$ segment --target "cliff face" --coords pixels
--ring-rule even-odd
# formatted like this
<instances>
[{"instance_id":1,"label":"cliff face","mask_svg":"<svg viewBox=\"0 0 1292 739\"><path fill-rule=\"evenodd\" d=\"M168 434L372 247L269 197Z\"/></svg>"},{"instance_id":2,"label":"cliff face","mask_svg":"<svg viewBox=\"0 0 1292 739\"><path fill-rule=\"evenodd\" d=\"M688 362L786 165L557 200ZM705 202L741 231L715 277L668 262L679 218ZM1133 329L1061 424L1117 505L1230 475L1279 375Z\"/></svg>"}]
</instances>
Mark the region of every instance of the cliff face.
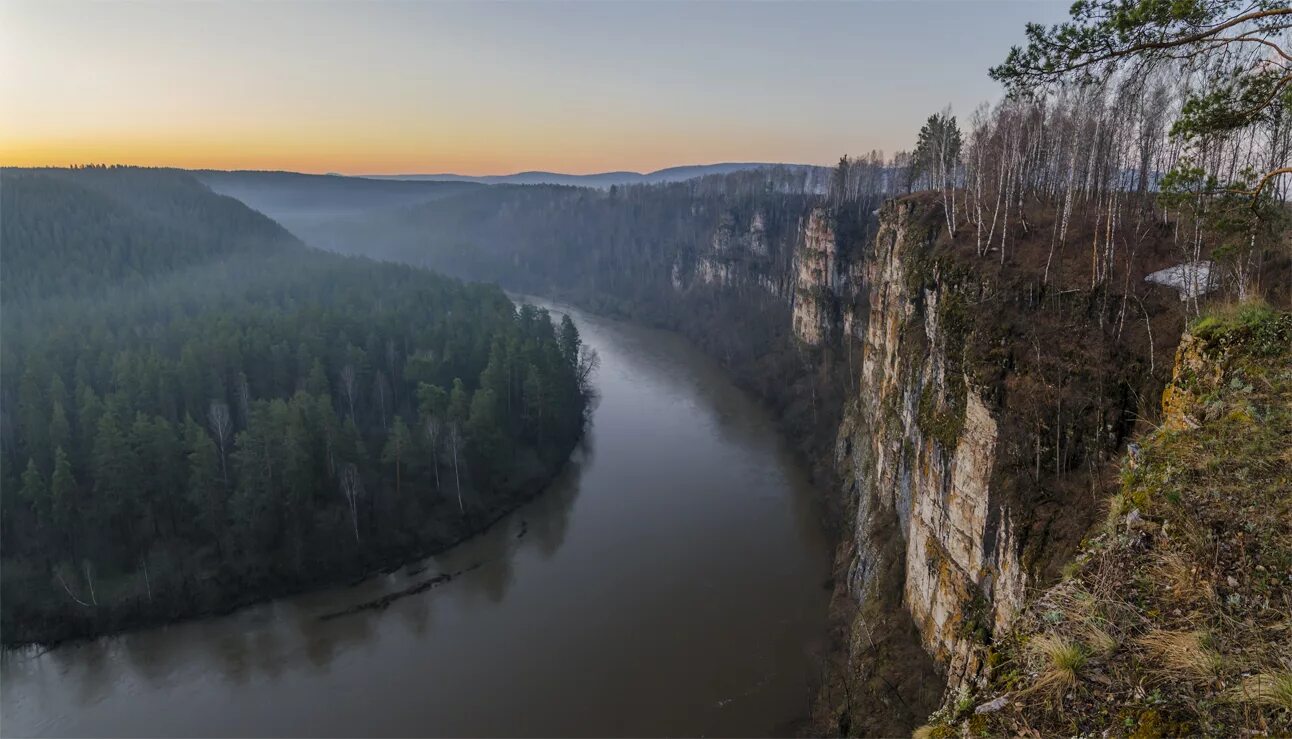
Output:
<instances>
[{"instance_id":1,"label":"cliff face","mask_svg":"<svg viewBox=\"0 0 1292 739\"><path fill-rule=\"evenodd\" d=\"M1292 730L1292 644L1287 640L1292 583L1292 385L1292 314L1249 304L1200 320L1181 341L1170 382L1162 398L1163 425L1140 436L1125 458L1105 523L1092 529L1059 583L1034 595L1010 628L997 634L988 668L960 688L931 719L930 736L989 735L1165 736L1283 735Z\"/></svg>"},{"instance_id":2,"label":"cliff face","mask_svg":"<svg viewBox=\"0 0 1292 739\"><path fill-rule=\"evenodd\" d=\"M697 287L721 291L751 288L779 300L788 293L787 276L779 264L783 256L792 253L801 229L795 224L775 229L770 235L766 216L762 210L755 208L749 211L724 210L707 238L701 237L694 255L688 255L680 251L674 257L670 275L673 289L681 293Z\"/></svg>"},{"instance_id":3,"label":"cliff face","mask_svg":"<svg viewBox=\"0 0 1292 739\"><path fill-rule=\"evenodd\" d=\"M876 596L872 574L882 566L875 539L884 519L895 514L904 543L902 598L914 620L925 649L947 668L952 682L977 667L976 647L981 641L981 628L1006 625L1017 609L1027 581L1008 508L992 494L991 483L999 440L997 419L963 371L946 360L961 338L945 324L959 319L944 304L960 298L949 293L962 288L935 279L928 289L911 274L924 266L912 254L929 247L933 235L910 206L896 204L886 208L872 252L865 257L864 279L869 288L856 402L840 429L836 456L849 495L857 498L854 538L856 555L847 570L847 591L859 602Z\"/></svg>"},{"instance_id":4,"label":"cliff face","mask_svg":"<svg viewBox=\"0 0 1292 739\"><path fill-rule=\"evenodd\" d=\"M818 346L830 336L835 325L833 317L835 298L841 282L838 270L838 247L834 230L824 209L817 208L810 213L794 261L794 288L792 321L794 333L799 340L809 345Z\"/></svg>"},{"instance_id":5,"label":"cliff face","mask_svg":"<svg viewBox=\"0 0 1292 739\"><path fill-rule=\"evenodd\" d=\"M1048 298L1036 297L1037 285L969 263L945 237L936 209L915 200L893 200L881 208L877 235L850 260L841 259L826 217L818 212L807 223L796 261L794 331L807 346L844 345L853 363L848 401L836 439L835 467L852 520L838 557L836 598L851 602L852 631L873 629L874 614L906 610L920 645L935 661L951 693L981 672L992 636L1007 629L1023 606L1028 588L1069 555L1092 516L1091 507L1075 503L1093 487L1102 462L1118 446L1136 407L1126 376L1142 365L1111 318L1116 302L1103 292L1070 290ZM876 669L850 657L839 668L846 672L817 706L816 729L827 732L857 730L858 715L877 700L908 703L919 698L890 685L869 696L848 683L851 673ZM1063 336L1072 347L1044 346L1048 336Z\"/></svg>"}]
</instances>

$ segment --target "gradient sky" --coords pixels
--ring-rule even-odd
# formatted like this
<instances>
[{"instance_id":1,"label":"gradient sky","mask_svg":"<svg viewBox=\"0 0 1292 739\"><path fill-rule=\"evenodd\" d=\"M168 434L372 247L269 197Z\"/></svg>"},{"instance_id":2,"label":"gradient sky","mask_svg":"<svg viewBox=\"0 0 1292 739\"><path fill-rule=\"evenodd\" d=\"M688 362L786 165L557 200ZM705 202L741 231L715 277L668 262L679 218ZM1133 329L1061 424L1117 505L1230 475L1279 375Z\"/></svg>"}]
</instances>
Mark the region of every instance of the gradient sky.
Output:
<instances>
[{"instance_id":1,"label":"gradient sky","mask_svg":"<svg viewBox=\"0 0 1292 739\"><path fill-rule=\"evenodd\" d=\"M985 72L1021 39L1025 21L1055 22L1066 16L1067 0L766 3L684 2L418 2L406 0L355 2L80 2L4 0L0 4L0 163L14 165L105 163L357 173L448 172L490 174L536 169L583 172L626 169L644 171L680 164L738 161L833 163L841 154L909 148L924 117L949 103L961 116L1001 93Z\"/></svg>"}]
</instances>

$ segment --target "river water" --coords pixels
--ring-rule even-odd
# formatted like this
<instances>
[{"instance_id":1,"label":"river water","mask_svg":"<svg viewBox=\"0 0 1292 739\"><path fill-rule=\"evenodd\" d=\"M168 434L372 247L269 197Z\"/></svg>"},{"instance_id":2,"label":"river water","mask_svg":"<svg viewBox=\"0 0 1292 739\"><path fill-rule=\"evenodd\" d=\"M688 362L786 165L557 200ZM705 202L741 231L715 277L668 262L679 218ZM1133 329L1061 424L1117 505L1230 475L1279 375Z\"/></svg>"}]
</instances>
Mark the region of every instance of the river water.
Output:
<instances>
[{"instance_id":1,"label":"river water","mask_svg":"<svg viewBox=\"0 0 1292 739\"><path fill-rule=\"evenodd\" d=\"M806 711L814 657L825 631L829 553L804 472L784 447L765 412L695 348L675 335L570 311L603 363L595 379L599 394L586 441L554 487L480 537L425 563L426 571L375 577L357 586L284 599L224 616L53 649L7 652L0 664L0 730L4 735L553 736L763 735L786 733ZM367 601L440 573L476 566L480 567L434 590L397 601L388 608L322 621L318 616Z\"/></svg>"}]
</instances>

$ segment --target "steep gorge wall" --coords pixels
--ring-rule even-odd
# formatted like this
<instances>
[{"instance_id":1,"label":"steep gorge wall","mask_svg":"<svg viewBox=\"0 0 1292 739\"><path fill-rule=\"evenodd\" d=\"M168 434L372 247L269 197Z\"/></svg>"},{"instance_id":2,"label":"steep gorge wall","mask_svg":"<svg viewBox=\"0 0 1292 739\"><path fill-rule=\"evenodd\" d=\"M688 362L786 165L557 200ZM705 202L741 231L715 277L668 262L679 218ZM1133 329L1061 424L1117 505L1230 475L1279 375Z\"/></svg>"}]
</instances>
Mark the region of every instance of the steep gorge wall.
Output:
<instances>
[{"instance_id":1,"label":"steep gorge wall","mask_svg":"<svg viewBox=\"0 0 1292 739\"><path fill-rule=\"evenodd\" d=\"M1109 461L1135 426L1142 398L1156 396L1180 331L1180 304L1173 291L1144 284L1143 276L1163 266L1164 250L1144 247L1120 286L1092 282L1082 266L1058 261L1043 280L1050 230L1042 212L1013 232L1009 258L979 253L968 237L948 237L939 203L920 195L890 200L872 213L870 205L741 201L711 212L685 241L662 243L667 297L638 305L668 305L662 323L699 341L776 410L790 436L813 463L818 484L839 492L828 500L840 539L834 571L832 648L826 658L810 729L823 733L896 735L922 723L946 692L979 675L992 640L1011 625L1030 590L1053 579L1095 517ZM640 319L653 314L638 307L627 315Z\"/></svg>"},{"instance_id":2,"label":"steep gorge wall","mask_svg":"<svg viewBox=\"0 0 1292 739\"><path fill-rule=\"evenodd\" d=\"M823 733L891 733L898 726L868 717L887 706L900 713L929 696L930 686L898 683L902 669L926 674L926 665L869 665L866 660L911 659L909 650L877 642L902 639L903 628L891 621L894 611L909 614L915 637L951 690L980 673L990 641L1012 623L1031 587L1049 578L1067 558L1096 513L1088 497L1134 422L1139 398L1153 395L1149 332L1125 323L1127 301L1103 288L1042 286L1026 269L1009 270L958 248L946 235L937 205L910 198L892 200L880 209L877 234L862 247L841 248L824 210L811 214L796 256L793 329L804 346L837 348L848 360L849 388L834 450L835 473L851 523L841 541L836 569L836 617L846 622L838 627L834 675L822 688L812 728ZM1162 296L1136 295L1160 324L1162 352L1169 352L1174 315Z\"/></svg>"},{"instance_id":3,"label":"steep gorge wall","mask_svg":"<svg viewBox=\"0 0 1292 739\"><path fill-rule=\"evenodd\" d=\"M963 316L949 306L963 301L969 286L945 278L929 260L939 222L919 203L894 201L881 208L877 233L870 245L841 244L831 213L820 206L803 218L793 249L788 275L759 273L760 263L748 259L758 226L726 220L697 258L689 282L675 265L673 287L681 292L699 288L737 290L759 285L788 305L794 336L807 348L832 351L854 365L831 460L847 513L837 571L837 595L852 601L853 610L908 611L920 646L941 666L952 683L977 668L984 630L1006 626L1021 603L1028 579L1009 508L992 489L1000 434L991 399L974 387L961 363L948 360L966 339ZM845 660L845 670L870 669L860 652ZM872 631L870 623L850 627ZM896 570L897 580L880 575Z\"/></svg>"},{"instance_id":4,"label":"steep gorge wall","mask_svg":"<svg viewBox=\"0 0 1292 739\"><path fill-rule=\"evenodd\" d=\"M869 289L857 396L840 429L836 457L848 495L857 497L857 515L852 531L856 554L847 571L846 589L857 602L880 596L871 574L882 566L875 540L884 519L895 514L905 543L902 598L917 626L923 646L946 669L952 682L974 668L983 618L995 627L1007 624L1020 604L1027 580L1008 507L992 494L991 482L1000 439L996 415L962 369L947 360L963 337L948 329L947 322L960 319L944 307L958 288L934 276L931 289L913 279L912 251L927 248L933 236L909 206L897 204L886 209L872 252L866 256L863 278Z\"/></svg>"}]
</instances>

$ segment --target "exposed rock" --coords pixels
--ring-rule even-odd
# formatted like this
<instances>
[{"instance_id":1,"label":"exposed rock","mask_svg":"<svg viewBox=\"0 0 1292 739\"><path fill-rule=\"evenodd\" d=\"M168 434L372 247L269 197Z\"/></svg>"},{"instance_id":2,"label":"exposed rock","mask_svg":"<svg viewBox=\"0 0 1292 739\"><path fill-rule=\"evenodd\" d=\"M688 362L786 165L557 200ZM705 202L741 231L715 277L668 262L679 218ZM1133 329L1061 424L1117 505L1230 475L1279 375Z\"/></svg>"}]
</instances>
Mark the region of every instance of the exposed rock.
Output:
<instances>
[{"instance_id":1,"label":"exposed rock","mask_svg":"<svg viewBox=\"0 0 1292 739\"><path fill-rule=\"evenodd\" d=\"M837 286L836 268L837 247L835 234L825 209L819 208L811 212L803 236L802 242L795 254L795 284L793 318L794 333L803 342L810 345L820 345L829 334L834 324L831 317L833 302L831 293Z\"/></svg>"},{"instance_id":2,"label":"exposed rock","mask_svg":"<svg viewBox=\"0 0 1292 739\"><path fill-rule=\"evenodd\" d=\"M887 510L896 511L906 545L904 601L919 630L925 648L948 669L951 684L978 668L977 632L1007 625L1019 605L1027 584L1026 569L1020 561L1009 512L993 499L990 483L999 442L997 424L990 409L963 376L949 377L945 358L949 341L939 316L940 289L913 295L908 289L909 251L927 247L907 205L894 203L884 209L873 255L868 255L864 277L869 299L855 417L841 429L841 443L855 451L845 462L852 468L846 478L855 479L859 513L854 534L858 553L850 580L855 598L867 598L867 574L880 568L868 543L875 518ZM920 421L922 400L957 396L964 393L963 409L943 408L947 427L959 427L958 433L929 434ZM909 332L914 325L928 351L914 351Z\"/></svg>"},{"instance_id":3,"label":"exposed rock","mask_svg":"<svg viewBox=\"0 0 1292 739\"><path fill-rule=\"evenodd\" d=\"M992 713L1000 710L1009 705L1009 695L1002 695L1002 696L982 704L975 708L974 713L978 715Z\"/></svg>"}]
</instances>

